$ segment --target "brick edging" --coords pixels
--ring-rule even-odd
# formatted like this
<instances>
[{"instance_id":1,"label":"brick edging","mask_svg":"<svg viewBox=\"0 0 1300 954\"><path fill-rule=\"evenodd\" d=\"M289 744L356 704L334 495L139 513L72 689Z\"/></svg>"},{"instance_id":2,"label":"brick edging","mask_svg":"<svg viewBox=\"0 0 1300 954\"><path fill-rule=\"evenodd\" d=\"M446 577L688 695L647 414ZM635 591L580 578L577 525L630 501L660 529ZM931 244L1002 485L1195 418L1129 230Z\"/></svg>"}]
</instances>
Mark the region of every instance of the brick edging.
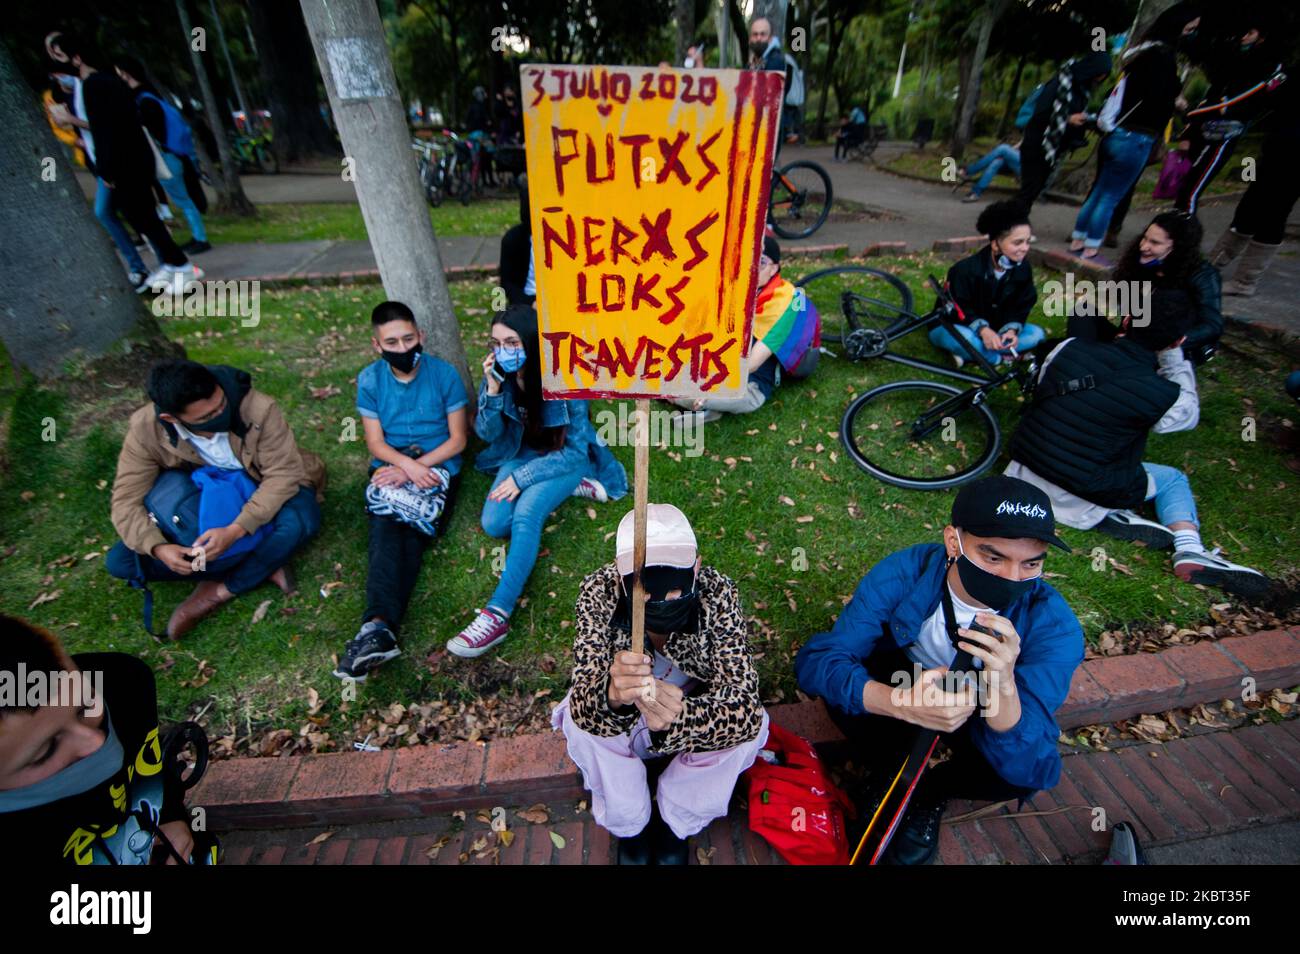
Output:
<instances>
[{"instance_id":1,"label":"brick edging","mask_svg":"<svg viewBox=\"0 0 1300 954\"><path fill-rule=\"evenodd\" d=\"M568 757L562 733L542 732L478 743L429 744L372 753L351 752L296 757L235 759L213 763L189 803L204 807L214 828L282 828L345 824L419 817L455 808L468 809L527 801L580 797L583 791L580 774ZM1300 627L1290 627L1145 653L1086 660L1074 675L1068 699L1056 715L1062 729L1123 720L1139 714L1215 701L1241 693L1246 678L1253 677L1258 692L1300 683ZM823 747L844 741L820 700L768 707L773 721Z\"/></svg>"}]
</instances>

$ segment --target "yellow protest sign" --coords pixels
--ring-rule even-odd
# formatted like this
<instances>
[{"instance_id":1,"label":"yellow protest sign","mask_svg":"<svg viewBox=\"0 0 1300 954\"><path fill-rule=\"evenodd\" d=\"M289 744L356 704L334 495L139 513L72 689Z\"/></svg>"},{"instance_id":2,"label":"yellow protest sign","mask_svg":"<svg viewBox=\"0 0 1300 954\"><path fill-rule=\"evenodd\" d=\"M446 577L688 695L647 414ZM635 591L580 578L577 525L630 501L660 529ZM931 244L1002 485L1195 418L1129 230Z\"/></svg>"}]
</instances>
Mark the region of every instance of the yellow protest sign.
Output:
<instances>
[{"instance_id":1,"label":"yellow protest sign","mask_svg":"<svg viewBox=\"0 0 1300 954\"><path fill-rule=\"evenodd\" d=\"M780 72L587 66L526 65L520 68L544 393L549 397L732 397L742 392L769 184L784 78Z\"/></svg>"}]
</instances>

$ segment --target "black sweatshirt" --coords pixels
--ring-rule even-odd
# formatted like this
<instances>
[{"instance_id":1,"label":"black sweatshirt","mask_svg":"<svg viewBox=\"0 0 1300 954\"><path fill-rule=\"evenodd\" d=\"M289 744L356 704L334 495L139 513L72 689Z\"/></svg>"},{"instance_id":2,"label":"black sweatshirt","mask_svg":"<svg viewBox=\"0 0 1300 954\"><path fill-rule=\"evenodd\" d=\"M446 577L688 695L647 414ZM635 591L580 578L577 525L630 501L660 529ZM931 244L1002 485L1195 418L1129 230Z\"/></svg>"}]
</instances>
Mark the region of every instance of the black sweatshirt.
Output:
<instances>
[{"instance_id":1,"label":"black sweatshirt","mask_svg":"<svg viewBox=\"0 0 1300 954\"><path fill-rule=\"evenodd\" d=\"M115 186L121 183L149 187L155 178L155 162L153 153L144 134L133 94L126 84L107 71L95 71L83 81L83 95L87 117L95 143L97 175Z\"/></svg>"}]
</instances>

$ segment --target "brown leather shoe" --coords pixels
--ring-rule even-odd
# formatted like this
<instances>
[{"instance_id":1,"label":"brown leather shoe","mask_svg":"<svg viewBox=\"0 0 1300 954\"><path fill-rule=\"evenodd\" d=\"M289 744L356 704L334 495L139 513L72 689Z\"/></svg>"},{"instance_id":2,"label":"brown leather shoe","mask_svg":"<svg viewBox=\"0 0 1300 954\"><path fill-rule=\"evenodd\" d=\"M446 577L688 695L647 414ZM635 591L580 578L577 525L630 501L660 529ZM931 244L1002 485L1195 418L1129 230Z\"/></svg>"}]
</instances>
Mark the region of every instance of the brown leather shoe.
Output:
<instances>
[{"instance_id":1,"label":"brown leather shoe","mask_svg":"<svg viewBox=\"0 0 1300 954\"><path fill-rule=\"evenodd\" d=\"M286 595L291 595L297 592L296 578L288 564L285 564L271 574L267 579L273 583Z\"/></svg>"},{"instance_id":2,"label":"brown leather shoe","mask_svg":"<svg viewBox=\"0 0 1300 954\"><path fill-rule=\"evenodd\" d=\"M234 595L225 586L222 580L203 580L197 584L193 592L175 610L169 620L166 632L170 639L178 640L192 629L202 619L213 612L218 607L234 599Z\"/></svg>"}]
</instances>

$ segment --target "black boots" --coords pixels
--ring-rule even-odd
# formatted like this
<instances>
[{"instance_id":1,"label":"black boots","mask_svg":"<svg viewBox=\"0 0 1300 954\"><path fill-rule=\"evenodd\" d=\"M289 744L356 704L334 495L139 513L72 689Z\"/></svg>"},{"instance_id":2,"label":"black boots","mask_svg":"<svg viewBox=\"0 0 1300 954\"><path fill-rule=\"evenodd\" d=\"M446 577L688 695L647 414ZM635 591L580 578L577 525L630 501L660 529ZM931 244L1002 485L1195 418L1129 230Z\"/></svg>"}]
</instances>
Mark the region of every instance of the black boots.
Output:
<instances>
[{"instance_id":1,"label":"black boots","mask_svg":"<svg viewBox=\"0 0 1300 954\"><path fill-rule=\"evenodd\" d=\"M617 860L619 865L687 865L689 860L688 840L678 838L660 816L656 802L652 802L652 811L650 821L640 833L629 838L619 838L617 848Z\"/></svg>"}]
</instances>

